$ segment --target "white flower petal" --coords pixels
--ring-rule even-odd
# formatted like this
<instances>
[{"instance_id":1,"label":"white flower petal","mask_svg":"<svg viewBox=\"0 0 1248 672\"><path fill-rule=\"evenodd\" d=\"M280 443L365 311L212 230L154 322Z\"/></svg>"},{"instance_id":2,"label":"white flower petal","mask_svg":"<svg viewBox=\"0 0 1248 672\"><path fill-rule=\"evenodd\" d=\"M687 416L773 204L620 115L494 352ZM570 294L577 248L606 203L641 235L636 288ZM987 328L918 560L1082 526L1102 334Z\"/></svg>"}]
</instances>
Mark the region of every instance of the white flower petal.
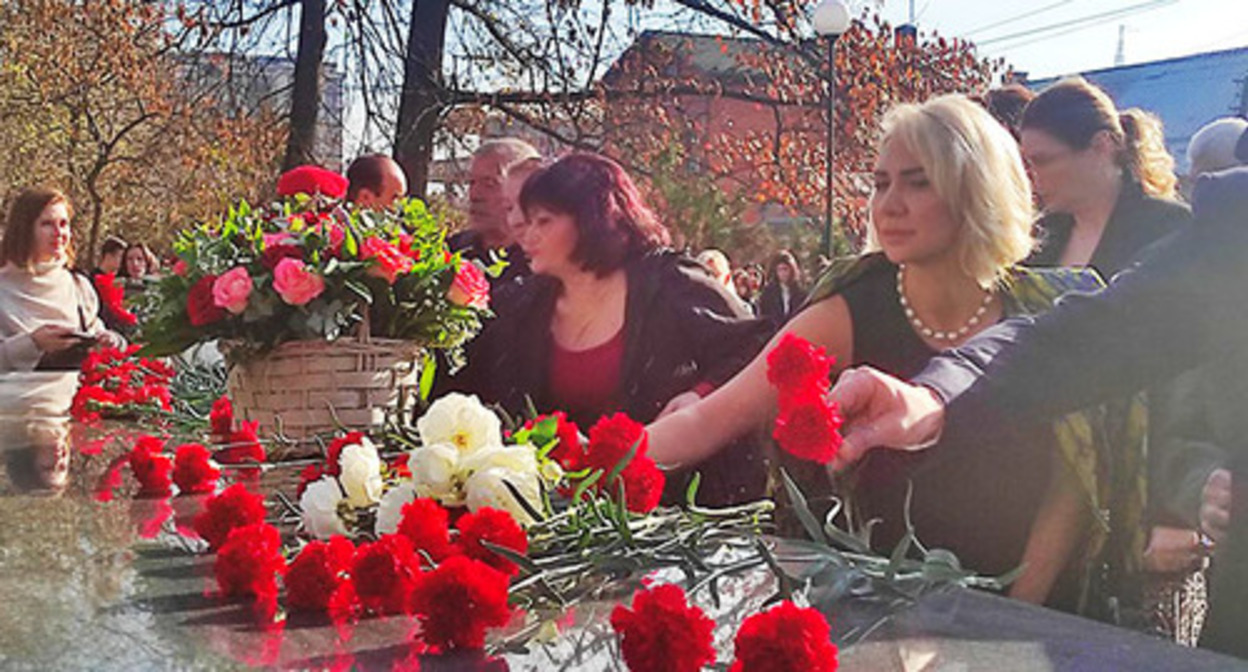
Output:
<instances>
[{"instance_id":1,"label":"white flower petal","mask_svg":"<svg viewBox=\"0 0 1248 672\"><path fill-rule=\"evenodd\" d=\"M501 444L501 423L498 417L481 403L476 396L451 393L435 401L424 415L416 423L422 442L426 446L444 443L450 444L462 451L472 451L484 446Z\"/></svg>"},{"instance_id":2,"label":"white flower petal","mask_svg":"<svg viewBox=\"0 0 1248 672\"><path fill-rule=\"evenodd\" d=\"M454 445L442 443L418 447L412 451L408 466L413 476L413 485L418 496L434 498L447 507L463 505L462 480L459 474L459 451Z\"/></svg>"},{"instance_id":3,"label":"white flower petal","mask_svg":"<svg viewBox=\"0 0 1248 672\"><path fill-rule=\"evenodd\" d=\"M381 499L376 518L375 532L378 536L396 533L401 520L403 507L416 499L416 490L414 484L409 481L404 481L389 490Z\"/></svg>"},{"instance_id":4,"label":"white flower petal","mask_svg":"<svg viewBox=\"0 0 1248 672\"><path fill-rule=\"evenodd\" d=\"M338 514L338 506L343 497L338 483L331 477L325 477L308 485L300 499L302 514L303 526L309 534L318 539L328 539L334 535L348 535L348 530Z\"/></svg>"},{"instance_id":5,"label":"white flower petal","mask_svg":"<svg viewBox=\"0 0 1248 672\"><path fill-rule=\"evenodd\" d=\"M340 481L346 493L349 504L355 508L363 508L380 501L384 484L381 474L381 461L376 449L370 441L364 439L360 444L347 446L342 450L339 460L341 467Z\"/></svg>"}]
</instances>

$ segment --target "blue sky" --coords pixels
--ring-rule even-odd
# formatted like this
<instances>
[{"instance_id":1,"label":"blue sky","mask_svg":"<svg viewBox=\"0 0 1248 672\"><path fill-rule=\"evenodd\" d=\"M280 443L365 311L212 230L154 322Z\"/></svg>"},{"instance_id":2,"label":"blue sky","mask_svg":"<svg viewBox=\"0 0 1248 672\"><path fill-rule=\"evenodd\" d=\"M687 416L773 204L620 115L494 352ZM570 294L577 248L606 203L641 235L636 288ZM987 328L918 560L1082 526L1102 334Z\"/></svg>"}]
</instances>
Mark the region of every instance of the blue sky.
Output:
<instances>
[{"instance_id":1,"label":"blue sky","mask_svg":"<svg viewBox=\"0 0 1248 672\"><path fill-rule=\"evenodd\" d=\"M1006 58L1008 63L1036 78L1114 66L1120 27L1125 26L1125 63L1129 64L1248 45L1248 0L914 0L917 23L922 30L934 30L951 37L965 37L981 45L981 54ZM880 14L895 24L905 22L909 14L910 0L885 0ZM858 0L849 2L856 9L876 7L875 0Z\"/></svg>"}]
</instances>

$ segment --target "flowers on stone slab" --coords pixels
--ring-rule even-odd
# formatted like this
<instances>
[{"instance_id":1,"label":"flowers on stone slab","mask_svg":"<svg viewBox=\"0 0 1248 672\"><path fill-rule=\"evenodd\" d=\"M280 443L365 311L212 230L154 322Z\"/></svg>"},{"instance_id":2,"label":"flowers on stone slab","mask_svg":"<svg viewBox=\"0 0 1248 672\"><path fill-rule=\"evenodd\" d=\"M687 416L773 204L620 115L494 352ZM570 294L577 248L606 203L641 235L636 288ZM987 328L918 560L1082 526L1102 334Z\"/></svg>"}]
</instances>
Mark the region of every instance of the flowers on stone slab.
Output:
<instances>
[{"instance_id":1,"label":"flowers on stone slab","mask_svg":"<svg viewBox=\"0 0 1248 672\"><path fill-rule=\"evenodd\" d=\"M469 453L481 448L502 445L501 422L497 415L484 406L476 395L466 395L458 393L450 393L434 401L416 424L423 446L450 444L463 453Z\"/></svg>"},{"instance_id":2,"label":"flowers on stone slab","mask_svg":"<svg viewBox=\"0 0 1248 672\"><path fill-rule=\"evenodd\" d=\"M315 539L327 539L335 535L350 535L339 509L346 498L337 479L327 476L307 485L300 498L301 517L304 530Z\"/></svg>"},{"instance_id":3,"label":"flowers on stone slab","mask_svg":"<svg viewBox=\"0 0 1248 672\"><path fill-rule=\"evenodd\" d=\"M840 428L842 420L837 404L826 399L830 384L829 376L835 361L821 348L816 348L808 341L791 333L786 333L768 355L768 380L778 392L778 412L774 426L773 437L782 449L800 459L826 464L834 458L841 445Z\"/></svg>"},{"instance_id":4,"label":"flowers on stone slab","mask_svg":"<svg viewBox=\"0 0 1248 672\"><path fill-rule=\"evenodd\" d=\"M328 541L313 541L305 546L290 564L285 577L286 605L290 610L327 611L334 595L346 581L354 558L355 547L346 537L334 536Z\"/></svg>"},{"instance_id":5,"label":"flowers on stone slab","mask_svg":"<svg viewBox=\"0 0 1248 672\"><path fill-rule=\"evenodd\" d=\"M676 585L665 584L634 593L632 608L620 605L613 610L610 619L612 627L619 636L621 652L625 662L632 672L695 672L715 662L712 634L714 623L700 608L689 604L684 591Z\"/></svg>"},{"instance_id":6,"label":"flowers on stone slab","mask_svg":"<svg viewBox=\"0 0 1248 672\"><path fill-rule=\"evenodd\" d=\"M602 476L593 487L610 497L615 497L622 483L628 509L639 514L653 510L660 502L666 478L648 454L648 438L643 426L621 412L601 419L589 431L589 442L580 453L565 457L568 469L602 471ZM619 467L627 459L627 463Z\"/></svg>"},{"instance_id":7,"label":"flowers on stone slab","mask_svg":"<svg viewBox=\"0 0 1248 672\"><path fill-rule=\"evenodd\" d=\"M218 552L214 567L214 573L223 596L255 596L258 610L270 617L275 613L278 591L277 578L287 570L282 551L280 534L276 528L268 524L260 523L234 528Z\"/></svg>"},{"instance_id":8,"label":"flowers on stone slab","mask_svg":"<svg viewBox=\"0 0 1248 672\"><path fill-rule=\"evenodd\" d=\"M361 508L378 503L381 499L384 482L381 475L381 461L376 448L367 437L361 437L358 443L344 447L339 458L340 473L338 479L342 486L349 506Z\"/></svg>"},{"instance_id":9,"label":"flowers on stone slab","mask_svg":"<svg viewBox=\"0 0 1248 672\"><path fill-rule=\"evenodd\" d=\"M835 672L838 667L838 648L831 642L829 625L821 613L811 608L800 608L790 601L786 600L766 611L754 614L744 620L734 641L735 660L729 672Z\"/></svg>"},{"instance_id":10,"label":"flowers on stone slab","mask_svg":"<svg viewBox=\"0 0 1248 672\"><path fill-rule=\"evenodd\" d=\"M176 450L172 477L174 482L183 494L200 494L213 492L219 479L220 471L211 460L211 453L202 444L192 443L179 446Z\"/></svg>"},{"instance_id":11,"label":"flowers on stone slab","mask_svg":"<svg viewBox=\"0 0 1248 672\"><path fill-rule=\"evenodd\" d=\"M401 520L396 526L396 533L410 539L415 551L423 553L436 563L457 552L450 539L449 520L449 513L433 499L419 498L404 504L401 511Z\"/></svg>"},{"instance_id":12,"label":"flowers on stone slab","mask_svg":"<svg viewBox=\"0 0 1248 672\"><path fill-rule=\"evenodd\" d=\"M352 564L351 575L355 591L362 606L366 609L378 614L398 614L407 612L409 600L420 572L420 563L408 538L398 534L384 535L374 542L362 544L357 550Z\"/></svg>"},{"instance_id":13,"label":"flowers on stone slab","mask_svg":"<svg viewBox=\"0 0 1248 672\"><path fill-rule=\"evenodd\" d=\"M511 610L508 604L508 579L507 575L482 562L463 555L456 555L445 560L434 569L420 574L410 595L410 609L421 625L420 637L427 644L442 650L463 649L479 649L483 647L486 632L490 629L506 625L510 618Z\"/></svg>"},{"instance_id":14,"label":"flowers on stone slab","mask_svg":"<svg viewBox=\"0 0 1248 672\"><path fill-rule=\"evenodd\" d=\"M172 484L173 461L169 456L162 454L164 443L161 439L150 436L144 436L137 441L130 454L130 467L140 485L139 497L165 497L171 494Z\"/></svg>"},{"instance_id":15,"label":"flowers on stone slab","mask_svg":"<svg viewBox=\"0 0 1248 672\"><path fill-rule=\"evenodd\" d=\"M376 535L391 534L398 532L401 522L404 518L407 505L417 500L415 486L409 479L399 483L387 491L382 497L378 507L374 531Z\"/></svg>"},{"instance_id":16,"label":"flowers on stone slab","mask_svg":"<svg viewBox=\"0 0 1248 672\"><path fill-rule=\"evenodd\" d=\"M263 495L250 493L242 483L235 483L217 495L209 498L205 503L203 511L194 518L193 525L195 532L209 544L210 548L219 548L226 540L230 532L235 528L264 522L266 515Z\"/></svg>"},{"instance_id":17,"label":"flowers on stone slab","mask_svg":"<svg viewBox=\"0 0 1248 672\"><path fill-rule=\"evenodd\" d=\"M457 546L464 555L481 561L508 575L515 575L520 571L515 563L483 545L483 541L499 547L506 548L522 555L528 551L528 538L524 531L507 511L485 507L463 516L456 523L459 534Z\"/></svg>"},{"instance_id":18,"label":"flowers on stone slab","mask_svg":"<svg viewBox=\"0 0 1248 672\"><path fill-rule=\"evenodd\" d=\"M91 423L103 418L118 418L127 419L171 410L169 386L175 373L168 364L160 360L138 356L139 346L133 345L126 348L103 347L92 350L83 361L79 377L79 387L73 399L70 412L72 417L80 422Z\"/></svg>"}]
</instances>

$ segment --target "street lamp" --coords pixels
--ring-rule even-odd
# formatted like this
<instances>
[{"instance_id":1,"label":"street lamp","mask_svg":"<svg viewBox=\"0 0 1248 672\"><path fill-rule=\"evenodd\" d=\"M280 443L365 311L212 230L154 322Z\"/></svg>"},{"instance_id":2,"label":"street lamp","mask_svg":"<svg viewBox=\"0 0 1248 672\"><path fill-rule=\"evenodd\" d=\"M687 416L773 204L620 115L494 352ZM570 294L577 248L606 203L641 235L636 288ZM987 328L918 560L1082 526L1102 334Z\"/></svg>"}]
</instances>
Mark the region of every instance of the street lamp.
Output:
<instances>
[{"instance_id":1,"label":"street lamp","mask_svg":"<svg viewBox=\"0 0 1248 672\"><path fill-rule=\"evenodd\" d=\"M824 0L813 10L812 23L817 34L828 39L828 110L826 172L825 180L826 192L825 198L826 209L822 244L822 248L828 259L833 258L833 204L834 200L833 177L833 166L835 147L835 51L837 39L848 30L851 21L848 6L841 0Z\"/></svg>"}]
</instances>

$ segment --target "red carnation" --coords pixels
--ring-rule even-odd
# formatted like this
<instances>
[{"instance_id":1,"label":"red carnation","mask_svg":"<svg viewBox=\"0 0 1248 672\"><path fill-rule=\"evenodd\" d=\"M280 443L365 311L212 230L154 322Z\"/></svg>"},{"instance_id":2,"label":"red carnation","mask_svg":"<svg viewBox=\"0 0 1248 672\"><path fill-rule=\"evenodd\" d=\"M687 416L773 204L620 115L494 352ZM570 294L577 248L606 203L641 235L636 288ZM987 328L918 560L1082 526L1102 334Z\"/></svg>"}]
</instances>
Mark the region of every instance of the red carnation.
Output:
<instances>
[{"instance_id":1,"label":"red carnation","mask_svg":"<svg viewBox=\"0 0 1248 672\"><path fill-rule=\"evenodd\" d=\"M479 649L483 647L486 629L506 625L510 617L507 576L484 563L464 556L452 556L435 568L419 577L411 597L411 608L421 625L421 636L426 644L443 649Z\"/></svg>"},{"instance_id":2,"label":"red carnation","mask_svg":"<svg viewBox=\"0 0 1248 672\"><path fill-rule=\"evenodd\" d=\"M231 432L233 427L234 417L231 401L228 396L223 394L220 398L215 401L210 412L210 417L211 432L214 436L225 437Z\"/></svg>"},{"instance_id":3,"label":"red carnation","mask_svg":"<svg viewBox=\"0 0 1248 672\"><path fill-rule=\"evenodd\" d=\"M232 530L217 556L214 566L214 573L222 594L226 596L256 596L258 605L264 606L275 602L277 594L277 576L285 572L286 567L282 552L280 533L271 525L261 523L240 527Z\"/></svg>"},{"instance_id":4,"label":"red carnation","mask_svg":"<svg viewBox=\"0 0 1248 672\"><path fill-rule=\"evenodd\" d=\"M249 493L241 483L236 483L217 495L209 498L205 503L204 510L193 520L193 528L198 535L209 543L211 548L219 548L234 528L263 523L266 513L263 495Z\"/></svg>"},{"instance_id":5,"label":"red carnation","mask_svg":"<svg viewBox=\"0 0 1248 672\"><path fill-rule=\"evenodd\" d=\"M437 501L430 498L418 498L402 507L397 533L409 539L416 551L424 551L436 564L453 553L449 532L449 513Z\"/></svg>"},{"instance_id":6,"label":"red carnation","mask_svg":"<svg viewBox=\"0 0 1248 672\"><path fill-rule=\"evenodd\" d=\"M403 479L410 479L412 476L409 465L410 457L410 453L402 453L394 458L388 463L389 467L393 472L393 476Z\"/></svg>"},{"instance_id":7,"label":"red carnation","mask_svg":"<svg viewBox=\"0 0 1248 672\"><path fill-rule=\"evenodd\" d=\"M227 316L226 310L216 306L212 289L216 279L217 275L205 275L190 288L187 299L187 312L192 326L203 326L214 323L223 319Z\"/></svg>"},{"instance_id":8,"label":"red carnation","mask_svg":"<svg viewBox=\"0 0 1248 672\"><path fill-rule=\"evenodd\" d=\"M211 493L215 488L221 472L210 462L210 452L203 445L194 443L181 445L176 449L173 473L173 480L182 493Z\"/></svg>"},{"instance_id":9,"label":"red carnation","mask_svg":"<svg viewBox=\"0 0 1248 672\"><path fill-rule=\"evenodd\" d=\"M608 473L636 447L634 458L645 454L648 447L648 438L643 426L622 413L618 413L601 419L590 429L586 458L586 466L596 469L601 469Z\"/></svg>"},{"instance_id":10,"label":"red carnation","mask_svg":"<svg viewBox=\"0 0 1248 672\"><path fill-rule=\"evenodd\" d=\"M334 536L328 542L314 541L306 545L290 565L285 580L288 607L293 610L325 611L329 608L332 597L346 579L346 574L350 569L355 551L354 545L343 536Z\"/></svg>"},{"instance_id":11,"label":"red carnation","mask_svg":"<svg viewBox=\"0 0 1248 672\"><path fill-rule=\"evenodd\" d=\"M75 420L85 423L92 423L98 421L101 417L101 412L107 407L116 405L117 401L114 394L96 385L82 385L76 392L71 405L71 415Z\"/></svg>"},{"instance_id":12,"label":"red carnation","mask_svg":"<svg viewBox=\"0 0 1248 672\"><path fill-rule=\"evenodd\" d=\"M326 464L324 470L328 475L339 476L341 472L340 456L343 449L348 446L360 444L367 434L359 431L353 431L335 439L329 444L327 451Z\"/></svg>"},{"instance_id":13,"label":"red carnation","mask_svg":"<svg viewBox=\"0 0 1248 672\"><path fill-rule=\"evenodd\" d=\"M419 563L408 537L395 534L384 535L375 542L358 547L352 566L351 574L360 603L366 608L380 614L396 614L405 612L419 571Z\"/></svg>"},{"instance_id":14,"label":"red carnation","mask_svg":"<svg viewBox=\"0 0 1248 672\"><path fill-rule=\"evenodd\" d=\"M137 324L137 316L132 312L126 309L124 305L124 287L116 281L115 273L100 273L93 278L94 285L100 300L100 304L113 314L122 325L131 326Z\"/></svg>"},{"instance_id":15,"label":"red carnation","mask_svg":"<svg viewBox=\"0 0 1248 672\"><path fill-rule=\"evenodd\" d=\"M394 284L398 275L409 272L413 266L413 260L393 244L378 237L365 238L360 247L360 259L365 260L372 260L375 264L367 270L369 274L386 280L388 284Z\"/></svg>"},{"instance_id":16,"label":"red carnation","mask_svg":"<svg viewBox=\"0 0 1248 672\"><path fill-rule=\"evenodd\" d=\"M140 438L130 453L130 466L140 485L139 497L163 497L171 494L173 464L171 458L161 454L163 442L156 437L146 436Z\"/></svg>"},{"instance_id":17,"label":"red carnation","mask_svg":"<svg viewBox=\"0 0 1248 672\"><path fill-rule=\"evenodd\" d=\"M300 482L297 487L296 492L296 497L301 498L308 485L320 479L325 474L322 465L316 464L308 464L300 473Z\"/></svg>"},{"instance_id":18,"label":"red carnation","mask_svg":"<svg viewBox=\"0 0 1248 672\"><path fill-rule=\"evenodd\" d=\"M567 419L566 414L561 411L556 411L547 416L541 416L526 423L525 428L530 429L549 418L554 418L557 423L556 430L557 445L549 454L550 459L555 460L566 471L577 471L585 467L583 466L585 452L580 440L579 429L575 423Z\"/></svg>"},{"instance_id":19,"label":"red carnation","mask_svg":"<svg viewBox=\"0 0 1248 672\"><path fill-rule=\"evenodd\" d=\"M482 545L482 541L523 554L529 549L527 535L508 512L488 507L484 507L474 512L462 516L456 524L459 534L458 544L461 551L468 556L486 563L508 575L518 574L518 567L511 561Z\"/></svg>"},{"instance_id":20,"label":"red carnation","mask_svg":"<svg viewBox=\"0 0 1248 672\"><path fill-rule=\"evenodd\" d=\"M300 193L312 196L319 194L334 199L341 199L345 196L348 186L348 181L344 176L320 167L311 165L303 165L288 171L280 176L277 185L277 192L280 197L291 197Z\"/></svg>"},{"instance_id":21,"label":"red carnation","mask_svg":"<svg viewBox=\"0 0 1248 672\"><path fill-rule=\"evenodd\" d=\"M620 476L624 483L626 504L628 509L636 513L646 513L654 509L660 502L666 482L665 474L661 471L650 457L644 455L635 458L624 470ZM619 487L609 483L607 487Z\"/></svg>"},{"instance_id":22,"label":"red carnation","mask_svg":"<svg viewBox=\"0 0 1248 672\"><path fill-rule=\"evenodd\" d=\"M830 640L830 629L822 614L811 608L799 608L790 601L785 601L767 611L752 615L744 621L734 641L735 661L728 672L834 672L838 667L838 649Z\"/></svg>"},{"instance_id":23,"label":"red carnation","mask_svg":"<svg viewBox=\"0 0 1248 672\"><path fill-rule=\"evenodd\" d=\"M827 355L825 348L815 348L808 340L787 332L767 356L768 369L767 374L769 382L777 389L781 397L797 394L804 394L815 390L826 393L830 385L830 372L835 360Z\"/></svg>"},{"instance_id":24,"label":"red carnation","mask_svg":"<svg viewBox=\"0 0 1248 672\"><path fill-rule=\"evenodd\" d=\"M340 624L355 620L360 616L362 608L357 594L356 594L354 581L349 577L340 582L329 598L326 609L332 621L336 624Z\"/></svg>"},{"instance_id":25,"label":"red carnation","mask_svg":"<svg viewBox=\"0 0 1248 672\"><path fill-rule=\"evenodd\" d=\"M631 511L643 513L653 509L659 502L665 482L665 476L647 455L648 441L644 427L620 412L612 416L600 419L591 430L583 466L604 471L604 476L595 487L613 497L618 491L619 481L623 481L627 506ZM608 480L607 476L627 457L635 445L636 449L631 460L616 477Z\"/></svg>"},{"instance_id":26,"label":"red carnation","mask_svg":"<svg viewBox=\"0 0 1248 672\"><path fill-rule=\"evenodd\" d=\"M825 464L834 458L841 445L842 438L838 431L842 423L842 419L834 402L827 401L822 393L815 390L783 400L774 426L773 437L783 450L801 459L814 461L820 464Z\"/></svg>"},{"instance_id":27,"label":"red carnation","mask_svg":"<svg viewBox=\"0 0 1248 672\"><path fill-rule=\"evenodd\" d=\"M699 608L688 604L684 591L676 585L667 584L648 590L637 591L634 596L632 610L620 604L612 612L610 622L616 633L620 635L621 653L630 670L634 672L695 672L715 661L712 631L715 623Z\"/></svg>"},{"instance_id":28,"label":"red carnation","mask_svg":"<svg viewBox=\"0 0 1248 672\"><path fill-rule=\"evenodd\" d=\"M226 446L216 452L216 459L219 463L232 465L264 462L267 456L265 451L258 441L258 422L252 421L250 422L241 422L238 430L231 432L226 436Z\"/></svg>"}]
</instances>

